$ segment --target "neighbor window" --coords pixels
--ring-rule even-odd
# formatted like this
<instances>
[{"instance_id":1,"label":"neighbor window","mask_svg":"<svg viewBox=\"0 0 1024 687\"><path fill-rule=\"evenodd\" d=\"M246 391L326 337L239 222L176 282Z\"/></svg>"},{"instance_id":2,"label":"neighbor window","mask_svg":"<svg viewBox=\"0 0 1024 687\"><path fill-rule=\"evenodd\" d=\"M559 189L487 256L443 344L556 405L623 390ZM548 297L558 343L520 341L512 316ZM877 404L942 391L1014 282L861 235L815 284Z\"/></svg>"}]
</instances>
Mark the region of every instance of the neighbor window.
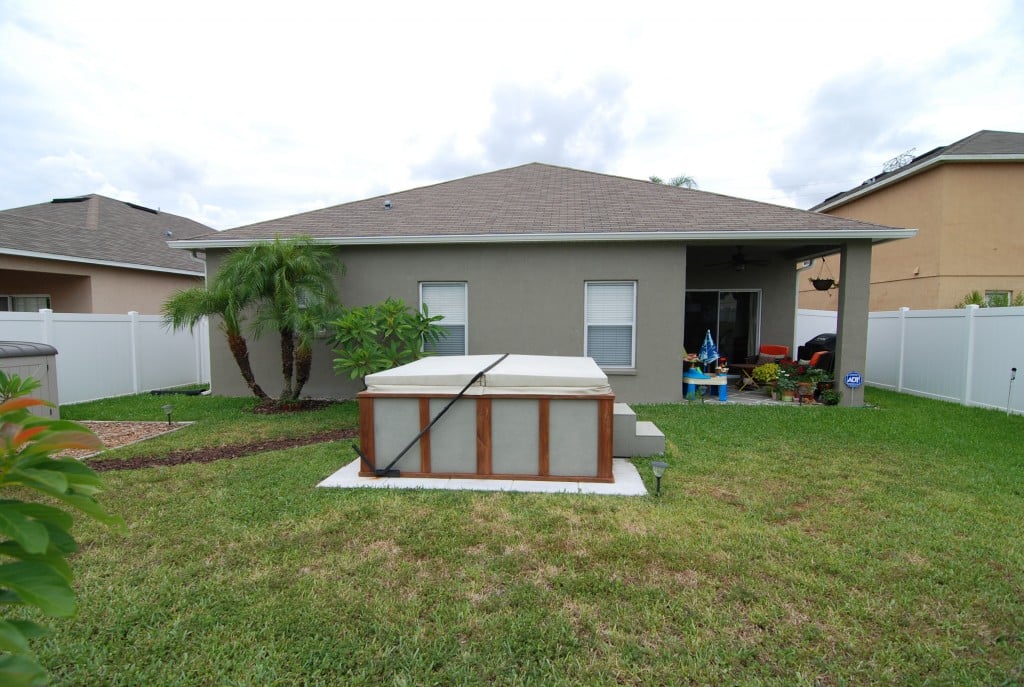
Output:
<instances>
[{"instance_id":1,"label":"neighbor window","mask_svg":"<svg viewBox=\"0 0 1024 687\"><path fill-rule=\"evenodd\" d=\"M633 368L635 364L635 325L636 281L619 282L587 282L585 286L585 355L594 359L601 368Z\"/></svg>"},{"instance_id":2,"label":"neighbor window","mask_svg":"<svg viewBox=\"0 0 1024 687\"><path fill-rule=\"evenodd\" d=\"M1002 307L1009 306L1011 301L1011 292L1007 290L986 290L984 298L985 304L989 307Z\"/></svg>"},{"instance_id":3,"label":"neighbor window","mask_svg":"<svg viewBox=\"0 0 1024 687\"><path fill-rule=\"evenodd\" d=\"M466 355L468 342L467 326L468 322L467 284L463 282L425 282L420 284L420 297L421 307L431 316L439 315L444 318L437 323L444 331L444 335L437 343L424 345L424 350L439 355Z\"/></svg>"},{"instance_id":4,"label":"neighbor window","mask_svg":"<svg viewBox=\"0 0 1024 687\"><path fill-rule=\"evenodd\" d=\"M36 312L41 309L47 309L51 308L50 301L49 295L0 295L0 311L25 312Z\"/></svg>"}]
</instances>

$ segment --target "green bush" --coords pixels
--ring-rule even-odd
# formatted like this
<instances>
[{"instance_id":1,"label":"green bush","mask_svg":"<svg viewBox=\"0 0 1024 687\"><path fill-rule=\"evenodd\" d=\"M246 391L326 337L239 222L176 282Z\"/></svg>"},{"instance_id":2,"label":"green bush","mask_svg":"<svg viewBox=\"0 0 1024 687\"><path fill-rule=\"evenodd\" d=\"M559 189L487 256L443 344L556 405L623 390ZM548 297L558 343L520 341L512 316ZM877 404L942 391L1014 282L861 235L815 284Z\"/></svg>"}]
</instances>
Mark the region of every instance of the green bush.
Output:
<instances>
[{"instance_id":1,"label":"green bush","mask_svg":"<svg viewBox=\"0 0 1024 687\"><path fill-rule=\"evenodd\" d=\"M10 610L18 609L20 617L0 616L0 684L12 687L47 684L46 674L31 650L29 640L45 634L45 629L25 616L24 607L52 616L72 616L75 611L75 595L70 585L72 573L66 557L77 549L76 544L69 532L74 520L62 507L18 499L0 499L0 595L0 600ZM0 374L0 489L22 494L29 489L105 523L120 524L120 519L106 513L94 498L101 489L101 482L92 470L73 458L54 458L53 453L70 448L102 448L98 438L86 428L73 422L36 417L29 413L28 408L51 404L23 396L38 386L38 382Z\"/></svg>"},{"instance_id":2,"label":"green bush","mask_svg":"<svg viewBox=\"0 0 1024 687\"><path fill-rule=\"evenodd\" d=\"M337 374L345 374L351 379L361 379L372 373L409 363L427 355L423 350L425 344L436 343L445 332L436 324L443 316L429 316L425 307L423 312L411 309L400 299L389 299L382 303L361 307L343 308L340 317L328 325L334 332L330 340L335 354L334 369Z\"/></svg>"}]
</instances>

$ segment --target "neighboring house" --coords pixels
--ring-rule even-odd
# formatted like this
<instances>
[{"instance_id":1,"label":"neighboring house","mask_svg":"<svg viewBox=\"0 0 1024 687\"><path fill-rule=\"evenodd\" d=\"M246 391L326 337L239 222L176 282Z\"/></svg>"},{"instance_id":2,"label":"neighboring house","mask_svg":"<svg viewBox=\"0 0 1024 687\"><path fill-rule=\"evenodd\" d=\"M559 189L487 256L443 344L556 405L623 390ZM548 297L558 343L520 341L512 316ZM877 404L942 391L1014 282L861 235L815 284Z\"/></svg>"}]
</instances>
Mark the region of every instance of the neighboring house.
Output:
<instances>
[{"instance_id":1,"label":"neighboring house","mask_svg":"<svg viewBox=\"0 0 1024 687\"><path fill-rule=\"evenodd\" d=\"M79 197L55 199L51 202L0 211L0 311L36 311L43 307L69 313L121 313L136 311L142 314L159 314L162 302L176 290L204 285L205 263L186 252L169 248L166 242L172 239L190 239L215 233L212 228L186 218L94 194Z\"/></svg>"},{"instance_id":2,"label":"neighboring house","mask_svg":"<svg viewBox=\"0 0 1024 687\"><path fill-rule=\"evenodd\" d=\"M736 360L756 351L759 341L792 344L795 328L797 261L842 248L853 274L864 275L845 284L838 367L863 371L867 320L867 278L872 244L912 236L913 232L682 188L534 163L250 225L194 240L170 242L176 248L204 250L212 275L230 249L281 236L307 235L334 247L348 271L339 280L339 292L346 305L363 305L395 297L443 316L449 335L440 353L470 354L502 352L593 357L608 374L617 396L623 401L668 401L681 399L682 347L695 351L710 328L723 354ZM349 397L360 389L332 373L330 352L324 345L315 353L313 377L305 389L310 396ZM223 340L213 337L211 359L214 393L240 395L248 393ZM266 390L279 382L279 357L276 336L249 343L254 372Z\"/></svg>"},{"instance_id":3,"label":"neighboring house","mask_svg":"<svg viewBox=\"0 0 1024 687\"><path fill-rule=\"evenodd\" d=\"M1008 301L1024 291L1024 133L981 131L961 140L919 156L903 166L863 182L859 187L832 196L810 210L830 215L889 225L918 227L919 233L914 239L878 246L872 257L870 310L891 311L905 306L914 309L950 308L976 289L990 300ZM826 292L815 292L805 277L801 282L800 307L835 310L837 301ZM828 270L841 282L837 259L828 257ZM817 276L820 265L814 264L804 276Z\"/></svg>"}]
</instances>

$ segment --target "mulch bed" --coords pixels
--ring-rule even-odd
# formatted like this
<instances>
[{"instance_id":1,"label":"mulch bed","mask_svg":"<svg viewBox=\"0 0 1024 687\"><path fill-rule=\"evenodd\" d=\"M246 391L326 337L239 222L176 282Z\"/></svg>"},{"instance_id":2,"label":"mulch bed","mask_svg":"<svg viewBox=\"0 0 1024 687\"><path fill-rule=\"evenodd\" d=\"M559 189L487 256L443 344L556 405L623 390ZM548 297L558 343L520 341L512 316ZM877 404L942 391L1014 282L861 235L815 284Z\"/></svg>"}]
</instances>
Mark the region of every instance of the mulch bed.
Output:
<instances>
[{"instance_id":1,"label":"mulch bed","mask_svg":"<svg viewBox=\"0 0 1024 687\"><path fill-rule=\"evenodd\" d=\"M191 463L205 463L241 457L267 451L281 450L295 447L354 438L359 434L357 429L342 429L323 432L296 438L269 439L262 441L236 445L231 445L184 451L176 451L160 456L143 456L125 459L113 459L87 460L89 467L98 472L113 470L126 470L159 466L170 466Z\"/></svg>"}]
</instances>

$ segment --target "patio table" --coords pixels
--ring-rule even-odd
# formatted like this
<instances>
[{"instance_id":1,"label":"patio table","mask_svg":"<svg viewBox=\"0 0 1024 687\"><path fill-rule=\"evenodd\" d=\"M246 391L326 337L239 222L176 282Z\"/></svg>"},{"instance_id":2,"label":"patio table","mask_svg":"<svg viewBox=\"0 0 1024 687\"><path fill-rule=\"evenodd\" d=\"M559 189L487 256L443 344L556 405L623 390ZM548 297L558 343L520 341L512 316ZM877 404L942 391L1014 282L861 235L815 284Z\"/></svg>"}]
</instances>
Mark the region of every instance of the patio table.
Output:
<instances>
[{"instance_id":1,"label":"patio table","mask_svg":"<svg viewBox=\"0 0 1024 687\"><path fill-rule=\"evenodd\" d=\"M728 386L728 376L724 374L714 374L703 377L695 377L684 373L683 378L683 382L685 386L683 394L684 398L689 398L695 391L695 386L718 386L718 401L723 402L728 400L727 390ZM703 402L703 395L701 398Z\"/></svg>"}]
</instances>

